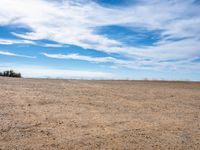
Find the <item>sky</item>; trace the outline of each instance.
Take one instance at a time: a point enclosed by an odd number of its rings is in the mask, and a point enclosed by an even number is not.
[[[23,77],[54,78],[79,79],[146,79],[169,80],[183,80],[200,81],[200,0],[117,0],[0,0],[0,71],[11,69],[21,73]]]

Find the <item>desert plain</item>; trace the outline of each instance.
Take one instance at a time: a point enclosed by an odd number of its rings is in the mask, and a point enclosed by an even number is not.
[[[157,149],[188,150],[200,150],[200,82],[152,81],[98,81],[42,79],[30,79],[0,78],[0,150],[71,150],[76,149],[91,150],[100,149],[127,150],[142,149],[153,150]]]

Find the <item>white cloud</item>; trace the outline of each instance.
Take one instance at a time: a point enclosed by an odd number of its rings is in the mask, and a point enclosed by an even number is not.
[[[35,45],[36,43],[32,41],[28,40],[20,40],[8,39],[4,39],[0,38],[0,45],[6,45],[19,44],[30,44]]]
[[[113,57],[96,57],[86,56],[78,54],[65,54],[67,55],[61,54],[55,54],[41,53],[45,56],[49,58],[64,59],[82,60],[97,63],[111,63],[116,65],[134,69],[152,69],[152,65],[154,70],[159,70],[163,68],[167,68],[173,70],[180,70],[178,69],[187,70],[198,70],[196,69],[200,68],[200,63],[198,64],[197,64],[191,61],[194,59],[183,60],[183,59],[172,61],[168,60],[162,61],[162,59],[158,60],[156,59],[146,60],[141,58],[141,59],[138,58],[134,60],[127,60],[117,59]],[[111,66],[111,68],[117,68],[117,66]]]
[[[66,54],[68,55],[60,54],[53,54],[41,53],[45,56],[50,58],[65,59],[81,60],[92,62],[99,63],[104,63],[108,62],[120,64],[125,64],[128,62],[126,61],[121,60],[111,57],[94,57],[86,56],[78,54],[74,53],[76,54]]]
[[[21,57],[34,59],[37,57],[33,56],[30,56],[17,54],[5,51],[0,51],[0,55],[10,56],[17,57]]]
[[[45,44],[40,44],[40,46],[47,47],[64,47],[64,45],[60,44],[51,44],[43,43]],[[66,45],[65,47],[67,47]],[[39,44],[38,43],[38,45],[39,45]]]
[[[19,39],[21,40],[17,39],[6,39],[0,38],[0,45],[7,45],[20,44],[33,45],[45,47],[65,47],[63,46],[67,47],[67,45],[57,44],[53,44],[38,42],[30,40],[23,40]]]
[[[179,0],[162,1],[156,0],[148,1],[150,0],[144,0],[140,3],[136,5],[131,5],[124,7],[105,7],[89,0],[85,1],[77,1],[69,0],[61,1],[39,0],[0,0],[0,25],[10,25],[23,26],[28,28],[33,31],[22,34],[12,33],[16,36],[29,40],[34,40],[47,39],[52,40],[61,44],[70,44],[80,46],[84,48],[93,49],[110,53],[119,53],[129,58],[136,57],[145,59],[146,58],[152,59],[153,65],[161,59],[189,59],[199,55],[200,31],[199,25],[200,21],[200,11],[199,6],[193,4],[194,0],[187,0],[183,1]],[[102,26],[107,26],[110,25],[118,25],[131,28],[139,27],[148,30],[160,30],[162,38],[159,42],[152,46],[147,46],[140,48],[129,45],[125,45],[118,41],[99,34],[96,32],[96,28]],[[100,58],[79,57],[79,59],[93,61],[112,61],[117,64],[116,59]],[[172,38],[181,39],[179,38],[184,38],[184,39],[177,41],[172,40]],[[136,63],[143,64],[145,61],[141,60]],[[162,66],[163,64],[158,65]]]

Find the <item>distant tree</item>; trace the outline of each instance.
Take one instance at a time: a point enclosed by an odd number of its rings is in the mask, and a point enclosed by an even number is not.
[[[16,73],[12,70],[9,70],[5,71],[1,73],[0,72],[0,76],[7,77],[12,77],[21,78],[21,74],[20,73]]]
[[[4,75],[2,76],[9,77],[9,71],[4,71],[3,74]]]

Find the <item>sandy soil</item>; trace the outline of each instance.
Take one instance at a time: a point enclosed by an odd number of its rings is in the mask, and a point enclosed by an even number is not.
[[[144,149],[152,150],[156,149],[193,149],[200,150],[200,83],[180,82],[169,82],[127,81],[78,81],[58,80],[36,79],[22,79],[0,78],[0,150],[10,150],[14,149],[19,150],[28,149],[40,150],[83,149]]]

